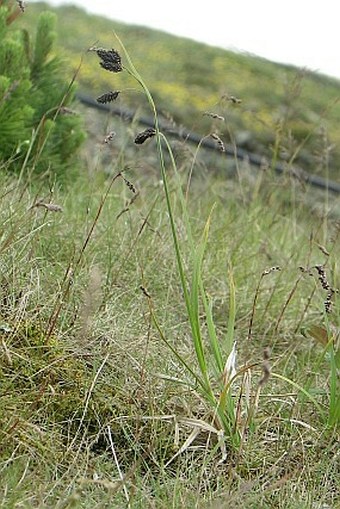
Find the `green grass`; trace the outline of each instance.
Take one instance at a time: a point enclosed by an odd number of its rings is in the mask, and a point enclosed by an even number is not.
[[[239,450],[226,441],[227,460],[220,465],[221,452],[215,437],[202,429],[192,444],[169,463],[194,430],[188,418],[211,423],[209,405],[192,389],[193,379],[176,356],[171,353],[152,324],[148,299],[139,286],[143,286],[151,299],[159,323],[172,347],[196,371],[195,352],[177,270],[163,192],[152,175],[126,174],[141,193],[128,211],[119,216],[132,194],[120,177],[114,181],[98,219],[97,214],[109,184],[102,176],[83,176],[67,190],[56,189],[43,200],[63,206],[63,212],[53,212],[41,207],[30,208],[43,193],[2,177],[1,224],[1,302],[1,468],[3,507],[124,507],[124,485],[132,507],[219,507],[232,497],[235,507],[321,507],[322,501],[335,508],[337,496],[338,432],[336,422],[329,426],[330,390],[329,356],[312,336],[301,332],[313,323],[324,327],[324,292],[315,276],[302,275],[298,267],[326,262],[318,244],[328,247],[327,274],[335,286],[340,281],[337,257],[339,231],[335,222],[315,219],[302,201],[313,191],[306,191],[298,206],[290,202],[291,189],[278,180],[267,183],[252,197],[252,187],[212,176],[209,183],[197,174],[192,184],[188,207],[194,238],[199,238],[214,203],[203,271],[204,286],[210,297],[218,341],[226,334],[230,304],[230,277],[227,272],[232,265],[236,299],[235,336],[237,340],[238,368],[246,361],[256,365],[251,369],[253,392],[262,376],[263,348],[271,346],[270,365],[273,373],[262,389],[252,425]],[[181,206],[176,197],[177,179],[169,169],[169,189],[183,257],[189,261],[191,250]],[[204,325],[204,308],[199,308],[209,376],[213,376],[209,334]],[[111,433],[118,461],[126,480],[121,482],[109,443],[108,428]],[[339,329],[339,301],[337,295],[329,321]],[[242,384],[239,379],[231,391],[236,404]],[[278,264],[282,270],[261,277],[262,272]],[[253,313],[251,340],[248,339],[250,318]],[[84,250],[84,244],[94,224],[93,233]]]

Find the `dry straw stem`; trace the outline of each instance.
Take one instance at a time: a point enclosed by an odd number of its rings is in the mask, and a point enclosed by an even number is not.
[[[101,373],[109,358],[110,354],[108,353],[103,360],[101,364],[96,372],[90,387],[86,395],[83,412],[77,430],[74,435],[70,444],[69,445],[65,454],[66,455],[70,453],[82,429],[88,409],[89,405],[93,392]]]
[[[139,196],[139,192],[136,192],[132,198],[126,202],[124,208],[117,214],[116,219],[117,220],[125,213],[129,211],[131,206]]]
[[[70,108],[64,106],[60,108],[60,115],[78,115],[78,112]]]
[[[130,500],[123,473],[122,472],[115,449],[114,445],[110,426],[107,426],[107,430],[109,439],[110,446],[114,459],[121,482],[122,482],[124,493],[127,503],[128,508],[130,509],[131,505],[130,504]]]
[[[114,182],[121,176],[121,172],[117,172],[111,179],[104,194],[103,195],[98,207],[96,215],[90,227],[79,254],[75,261],[72,259],[69,263],[61,286],[62,290],[54,306],[47,324],[46,333],[46,339],[49,340],[53,332],[62,309],[68,298],[75,274],[80,265],[86,250],[102,212],[103,208]]]
[[[277,320],[274,330],[274,334],[276,334],[282,321],[284,315],[289,304],[292,300],[295,293],[302,279],[302,275],[300,274],[296,280],[291,290],[288,295],[288,296],[282,308]]]
[[[264,385],[268,382],[271,372],[269,360],[270,358],[270,348],[266,347],[263,351],[262,372],[262,376],[258,383],[256,392],[254,397],[252,406],[250,406],[250,380],[249,382],[249,386],[247,389],[248,394],[247,395],[247,399],[248,413],[245,425],[245,430],[253,420],[257,412],[258,408],[260,393]],[[247,373],[249,377],[251,374],[250,370],[249,369]]]
[[[79,311],[80,325],[80,329],[77,338],[79,341],[83,341],[87,339],[96,312],[99,307],[102,294],[102,275],[99,266],[93,266],[90,271],[88,286],[83,295],[82,303]]]
[[[268,275],[274,272],[281,271],[281,267],[277,266],[275,266],[268,269],[266,269],[262,272],[255,292],[252,309],[249,325],[248,330],[248,334],[247,338],[248,342],[251,339],[254,319],[256,306],[259,295],[260,288],[263,278]]]
[[[51,203],[46,203],[42,201],[39,201],[32,205],[33,206],[29,209],[37,208],[41,207],[46,209],[47,211],[52,212],[63,212],[63,208],[59,205]]]

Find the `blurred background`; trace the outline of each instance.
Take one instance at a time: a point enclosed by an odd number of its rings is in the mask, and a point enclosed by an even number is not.
[[[117,116],[138,119],[150,116],[149,106],[132,78],[126,72],[113,77],[112,73],[101,72],[94,54],[87,51],[92,45],[119,48],[114,32],[119,36],[154,97],[158,109],[169,130],[178,133],[181,129],[193,134],[196,141],[217,133],[234,156],[235,148],[256,156],[266,166],[280,163],[291,170],[292,166],[309,173],[337,180],[340,161],[340,135],[338,127],[340,118],[338,49],[339,43],[334,2],[326,0],[321,9],[305,1],[297,2],[242,1],[234,4],[218,1],[203,7],[193,3],[175,1],[167,8],[154,1],[143,3],[130,1],[112,4],[104,1],[93,2],[76,0],[67,4],[58,0],[48,2],[26,2],[25,14],[17,20],[20,25],[34,32],[40,11],[48,9],[57,14],[56,50],[64,57],[66,73],[70,76],[76,72],[78,98],[89,98],[95,102],[95,98],[111,90],[122,91],[110,109],[116,108]],[[83,113],[91,120],[86,123],[90,141],[103,139],[106,130],[120,131],[117,121],[108,120],[103,124],[102,118],[87,108]],[[235,157],[221,159],[202,152],[202,164],[209,162],[210,168],[235,170]],[[118,134],[115,147],[122,147]],[[126,124],[121,128],[126,134]]]

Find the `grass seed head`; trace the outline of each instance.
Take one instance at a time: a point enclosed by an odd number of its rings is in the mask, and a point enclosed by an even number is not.
[[[122,177],[126,185],[132,193],[136,194],[137,192],[135,187],[132,182],[131,182],[123,176]]]
[[[95,51],[100,59],[101,59],[100,64],[102,68],[111,72],[117,73],[123,71],[123,67],[121,62],[121,58],[118,52],[114,49],[108,50],[107,49],[91,47],[88,51]]]
[[[203,115],[206,116],[208,116],[214,119],[220,120],[223,121],[226,119],[224,117],[216,113],[212,112],[205,111]]]
[[[109,103],[112,102],[117,99],[120,92],[119,90],[115,91],[111,91],[100,96],[96,99],[97,102],[103,104]]]
[[[223,142],[219,136],[215,133],[212,133],[211,136],[217,143],[218,147],[221,152],[225,152],[225,147]]]
[[[137,144],[142,144],[148,139],[156,135],[156,130],[153,128],[149,128],[145,130],[137,135],[134,141],[136,145]]]
[[[316,270],[318,274],[318,278],[322,288],[327,292],[326,298],[324,302],[325,311],[327,314],[331,313],[332,309],[332,299],[334,294],[339,292],[338,291],[338,290],[333,288],[328,281],[324,265],[315,265],[314,267]]]
[[[281,267],[277,266],[274,266],[270,268],[265,270],[262,272],[262,276],[268,275],[273,272],[280,271],[281,271]]]
[[[332,299],[334,292],[333,290],[330,290],[327,294],[326,298],[324,302],[325,312],[328,314],[330,314],[332,309]]]
[[[323,289],[328,291],[329,289],[330,291],[331,287],[327,279],[327,278],[324,266],[322,265],[315,265],[315,267],[314,267],[317,271],[319,276],[318,278],[320,282]]]

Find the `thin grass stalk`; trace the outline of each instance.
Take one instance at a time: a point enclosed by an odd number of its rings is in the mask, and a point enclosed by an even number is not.
[[[271,372],[271,377],[277,378],[291,385],[304,395],[305,397],[313,403],[315,407],[318,411],[320,415],[320,416],[324,417],[325,413],[321,406],[313,396],[303,387],[292,380],[284,376],[277,373],[276,373]]]
[[[193,370],[185,360],[178,352],[174,346],[167,340],[165,335],[157,319],[153,306],[151,298],[148,295],[148,299],[149,311],[151,316],[154,324],[162,340],[179,361],[185,368],[202,390],[204,394],[213,405],[215,403],[214,399],[211,399],[212,397],[211,391],[207,391],[207,387],[204,380]]]
[[[229,269],[229,274],[228,278],[229,284],[229,311],[227,331],[226,342],[226,352],[228,356],[231,352],[234,344],[234,334],[236,315],[236,296],[235,285],[231,267]]]
[[[184,270],[178,237],[175,224],[165,166],[162,144],[162,138],[166,142],[171,158],[172,152],[164,135],[160,131],[157,110],[153,98],[144,81],[134,66],[130,58],[128,53],[119,37],[115,35],[122,48],[127,59],[130,68],[126,70],[136,79],[143,89],[145,93],[153,113],[156,133],[156,140],[160,163],[161,175],[164,188],[167,207],[174,246],[181,284],[184,296],[185,302],[193,336],[196,353],[200,369],[206,385],[206,389],[211,393],[209,378],[208,376],[200,331],[200,326],[198,318],[197,305],[197,296],[195,287],[193,294],[190,295]],[[189,239],[192,239],[190,227],[189,229]],[[186,213],[186,207],[184,207],[184,213]]]
[[[338,371],[340,368],[340,361],[337,362],[336,354],[334,350],[333,340],[329,347],[330,367],[331,369],[330,376],[329,413],[328,424],[331,426],[340,426],[340,397],[339,390]]]
[[[64,305],[67,301],[71,288],[74,276],[81,263],[84,253],[89,243],[99,219],[108,196],[114,182],[121,176],[121,171],[112,177],[102,198],[98,207],[96,215],[94,219],[83,243],[78,256],[73,267],[72,262],[73,260],[70,261],[64,277],[61,294],[57,302],[54,307],[49,319],[46,331],[47,341],[51,336],[52,334]]]
[[[289,294],[283,306],[276,323],[274,330],[274,334],[276,334],[277,333],[285,312],[294,295],[297,290],[297,288],[302,278],[302,275],[300,275],[295,282],[293,287],[289,293]]]
[[[211,218],[211,212],[205,226],[201,241],[198,247],[195,247],[193,237],[191,226],[188,213],[186,199],[182,191],[180,182],[178,182],[179,195],[184,215],[185,224],[193,260],[193,274],[190,293],[188,294],[190,298],[189,307],[187,302],[187,311],[192,331],[195,350],[202,374],[204,374],[207,383],[210,387],[209,375],[207,369],[201,333],[201,328],[199,316],[199,303],[200,285],[202,269],[203,259],[207,241]],[[161,133],[162,138],[164,141],[168,150],[174,171],[178,178],[178,173],[176,163],[173,156],[172,150],[166,137]]]
[[[340,361],[340,350],[336,351],[336,348],[339,348],[336,341],[336,334],[333,334],[330,325],[329,318],[325,312],[325,323],[329,340],[324,352],[325,356],[327,353],[329,357],[330,367],[329,394],[329,409],[328,424],[331,426],[340,426],[340,404],[339,383]]]
[[[191,238],[192,251],[194,254],[194,275],[191,290],[192,308],[194,311],[194,318],[197,319],[197,335],[193,333],[193,337],[197,356],[199,360],[203,357],[202,362],[206,363],[204,356],[203,345],[201,337],[200,326],[198,312],[198,300],[197,283],[200,287],[200,292],[206,314],[209,338],[210,343],[220,376],[223,374],[224,365],[221,350],[219,346],[212,315],[212,311],[208,304],[203,285],[201,276],[202,270],[203,257],[206,245],[211,216],[210,213],[205,229],[204,235],[198,250],[193,247],[193,241]],[[223,428],[228,431],[229,436],[235,433],[236,427],[234,402],[230,390],[230,386],[223,388],[222,398],[217,405],[217,411]],[[229,285],[230,303],[226,342],[226,355],[230,354],[234,345],[234,332],[236,313],[236,308],[235,287],[231,269],[229,271]],[[187,214],[187,210],[186,203],[180,189],[180,195],[185,213]],[[168,151],[172,154],[170,146]],[[177,170],[174,162],[175,172]],[[238,431],[236,436],[239,437]],[[197,318],[195,314],[197,311]],[[166,139],[167,147],[168,143]]]
[[[209,377],[206,362],[201,332],[201,327],[199,313],[199,297],[200,293],[203,258],[206,247],[207,240],[210,223],[210,216],[205,227],[201,241],[198,247],[193,254],[193,261],[194,265],[193,270],[193,274],[190,294],[191,298],[190,320],[194,328],[193,338],[196,354],[201,371],[208,380]]]

